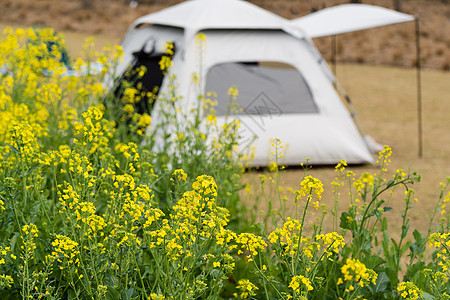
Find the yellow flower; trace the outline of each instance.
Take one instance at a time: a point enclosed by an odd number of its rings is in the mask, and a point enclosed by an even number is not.
[[[339,248],[341,248],[345,246],[344,238],[336,232],[331,232],[333,233],[322,234],[316,235],[316,241],[322,241],[323,245],[324,252],[326,257],[330,257],[333,253],[339,253]]]
[[[361,262],[357,259],[347,259],[345,265],[341,267],[341,271],[344,276],[344,281],[352,283],[353,281],[357,284],[362,287],[366,286],[371,283],[375,284],[377,278],[377,274],[373,270],[369,269]]]
[[[239,95],[239,92],[236,86],[231,86],[228,91],[228,94],[232,99],[234,101],[236,100],[238,95]]]
[[[402,293],[400,293],[401,297],[405,299],[415,300],[421,298],[423,294],[423,293],[414,283],[410,282],[402,282],[398,284],[397,290]]]
[[[249,251],[249,255],[247,257],[251,262],[252,256],[257,256],[259,251],[264,251],[264,250],[267,245],[265,241],[259,236],[257,236],[251,233],[242,233],[238,235],[236,239],[236,243],[241,244],[241,249],[245,249],[245,250]]]
[[[241,293],[236,295],[241,299],[245,299],[249,297],[250,296],[255,296],[258,289],[258,287],[257,287],[247,279],[243,279],[238,281],[238,285],[236,287],[240,292]]]
[[[165,299],[164,295],[161,294],[151,293],[149,299],[152,300],[161,300]]]
[[[296,293],[301,293],[304,287],[305,289],[306,287],[306,291],[310,291],[314,289],[313,288],[309,279],[301,275],[299,275],[293,277],[289,285],[289,287],[293,289]]]
[[[315,194],[317,198],[317,199],[321,200],[321,195],[324,189],[323,190],[323,185],[320,180],[315,178],[310,175],[308,175],[303,179],[301,183],[301,187],[299,191],[296,191],[298,199],[303,196],[307,196],[307,201],[309,201],[312,199],[312,195]]]
[[[172,174],[174,176],[176,176],[179,181],[186,181],[187,177],[187,175],[184,171],[183,169],[179,169],[175,170]]]

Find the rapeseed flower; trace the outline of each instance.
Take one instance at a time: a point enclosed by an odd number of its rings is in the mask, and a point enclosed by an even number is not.
[[[363,287],[369,285],[370,283],[375,284],[378,275],[372,270],[367,268],[364,264],[357,259],[347,259],[345,265],[341,266],[341,271],[344,276],[343,279],[341,278],[338,279],[338,284],[341,284],[345,282],[349,284],[349,289],[352,290],[354,289],[352,283],[356,283],[358,286]]]
[[[298,200],[302,196],[307,196],[307,201],[310,202],[314,193],[316,197],[320,201],[323,190],[323,185],[320,180],[315,178],[310,175],[308,175],[303,179],[301,183],[301,187],[299,191],[296,191]]]
[[[235,292],[235,297],[239,297],[241,299],[245,299],[249,297],[250,296],[255,296],[258,289],[258,287],[256,286],[251,282],[247,279],[243,279],[238,281],[238,285],[235,287],[240,291],[239,294]]]
[[[301,275],[296,275],[298,276],[294,276],[290,282],[289,287],[297,293],[300,294],[305,288],[307,292],[313,290],[313,288],[309,279]]]
[[[422,297],[423,293],[414,283],[410,282],[402,282],[397,286],[397,290],[400,292],[401,297],[404,299],[416,300]]]
[[[56,235],[56,239],[52,243],[54,250],[52,253],[52,255],[58,262],[67,261],[67,264],[74,264],[79,265],[79,260],[73,260],[80,252],[78,249],[78,243],[70,238],[64,235]]]
[[[258,255],[259,251],[264,251],[267,246],[267,244],[263,239],[262,237],[254,235],[255,234],[249,233],[242,233],[238,235],[236,239],[236,243],[241,245],[241,249],[248,251],[250,253],[246,256],[249,262],[253,261],[253,257],[257,255]]]
[[[335,232],[331,232],[333,233],[322,234],[316,235],[316,241],[318,242],[322,242],[323,244],[323,249],[326,257],[328,258],[334,254],[338,254],[339,252],[339,248],[343,248],[345,246],[345,242],[343,237],[337,233]],[[324,258],[323,256],[322,259]]]

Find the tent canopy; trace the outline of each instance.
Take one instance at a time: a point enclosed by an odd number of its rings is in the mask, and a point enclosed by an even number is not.
[[[184,28],[187,39],[201,30],[210,29],[255,29],[278,30],[283,30],[300,37],[302,36],[300,30],[295,28],[289,21],[273,13],[245,1],[241,0],[230,1],[228,0],[190,0],[142,17],[138,19],[133,23],[132,28],[135,28],[142,24],[154,24]]]
[[[324,9],[308,15],[292,20],[291,23],[300,28],[310,37],[314,38],[335,35],[362,30],[393,24],[412,21],[414,20],[414,16],[406,14],[382,7],[364,4],[344,4]]]

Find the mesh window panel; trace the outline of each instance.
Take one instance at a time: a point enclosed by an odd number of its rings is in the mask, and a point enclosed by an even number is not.
[[[251,62],[243,63],[227,63],[215,65],[209,70],[206,80],[206,92],[214,92],[217,96],[218,105],[215,109],[218,116],[224,115],[228,113],[230,105],[230,97],[227,92],[231,86],[236,86],[239,92],[236,102],[239,106],[238,115],[273,115],[307,113],[318,113],[318,109],[315,103],[309,87],[300,72],[286,64]]]

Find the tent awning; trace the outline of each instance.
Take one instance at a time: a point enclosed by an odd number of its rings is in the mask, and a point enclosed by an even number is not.
[[[309,37],[314,38],[341,34],[351,32],[404,22],[413,21],[415,16],[406,14],[382,7],[364,4],[344,4],[321,10],[311,14],[292,20],[291,24],[303,30]]]

